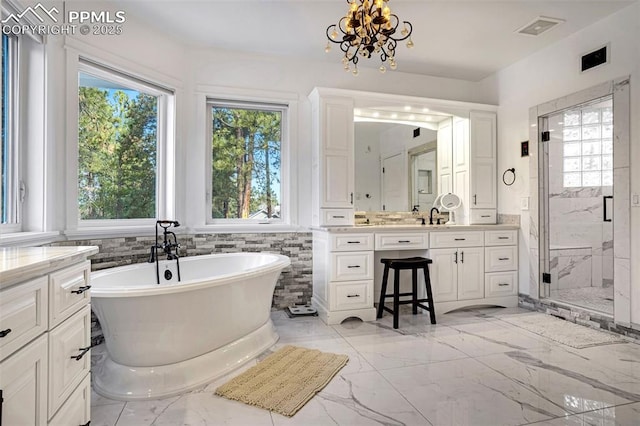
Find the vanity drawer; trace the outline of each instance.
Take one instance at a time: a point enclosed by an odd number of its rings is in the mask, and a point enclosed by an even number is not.
[[[517,230],[497,230],[495,231],[485,231],[485,246],[515,245],[517,245]]]
[[[90,261],[86,261],[76,265],[50,274],[49,279],[49,290],[50,294],[49,307],[49,327],[52,328],[59,324],[79,309],[90,301],[90,292],[87,287],[90,287]]]
[[[351,209],[321,209],[320,214],[320,226],[344,226],[353,225],[354,221],[354,211]]]
[[[466,232],[431,232],[430,237],[430,248],[454,248],[463,247],[484,246],[484,232],[480,231],[468,231]]]
[[[48,294],[48,285],[46,276],[0,291],[0,335],[4,336],[0,338],[0,360],[4,359],[39,335],[47,330],[48,318],[47,314]]]
[[[48,426],[56,426],[85,425],[90,419],[90,401],[91,393],[90,376],[88,373],[81,383],[66,401],[48,424]]]
[[[485,272],[494,272],[516,270],[517,268],[517,246],[497,246],[495,247],[485,247]]]
[[[470,224],[497,224],[497,211],[494,209],[470,209]]]
[[[419,231],[417,232],[382,233],[375,233],[375,250],[400,250],[423,249],[429,249],[428,232]]]
[[[374,249],[374,241],[373,234],[369,233],[364,233],[360,234],[333,234],[330,236],[331,242],[331,251],[335,252],[342,251],[351,251],[366,250],[370,251]]]
[[[53,367],[49,369],[49,384],[48,388],[49,398],[48,410],[49,417],[53,416],[60,407],[90,371],[90,350],[85,351],[91,344],[90,336],[91,320],[90,305],[86,306],[66,321],[61,324],[49,333],[49,365]]]
[[[332,260],[331,281],[337,281],[362,280],[368,280],[373,279],[373,259],[374,261],[373,251],[365,252],[351,252],[331,253]]]
[[[331,310],[344,310],[366,308],[373,306],[373,280],[366,280],[368,281],[350,282],[342,282],[330,283],[331,289]]]
[[[506,272],[485,273],[485,297],[490,297],[511,296],[517,294],[517,271]]]

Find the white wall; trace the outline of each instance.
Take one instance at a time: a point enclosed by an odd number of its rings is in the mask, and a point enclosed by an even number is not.
[[[640,3],[636,3],[579,32],[504,69],[481,83],[487,94],[493,89],[498,95],[499,110],[498,115],[498,173],[515,166],[518,177],[516,183],[509,187],[500,184],[498,189],[499,203],[499,212],[505,214],[520,214],[520,198],[529,196],[529,158],[520,158],[520,142],[529,139],[529,108],[622,76],[631,75],[631,193],[640,193],[640,42]],[[523,212],[520,239],[520,292],[529,292],[528,247],[529,224],[528,212]],[[610,42],[611,63],[581,74],[579,70],[579,56],[600,47]],[[632,322],[640,323],[640,262],[632,262]],[[640,257],[640,208],[632,206],[631,219],[632,259]]]

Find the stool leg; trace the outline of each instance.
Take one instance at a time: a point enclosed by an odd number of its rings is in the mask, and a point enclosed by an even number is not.
[[[385,299],[387,289],[387,285],[389,270],[389,265],[385,264],[380,295],[379,304],[377,310],[377,319],[382,318],[383,314],[383,310]]]
[[[394,273],[394,284],[393,307],[393,328],[396,329],[398,328],[399,316],[399,296],[400,292],[399,288],[400,280],[400,270],[395,268]]]
[[[412,272],[412,302],[413,300],[412,307],[412,312],[414,315],[417,314],[418,303],[417,290],[417,269],[413,267]]]
[[[424,269],[425,283],[427,293],[427,297],[429,301],[429,308],[431,324],[436,324],[435,310],[431,284],[430,277],[429,269],[427,264]]]

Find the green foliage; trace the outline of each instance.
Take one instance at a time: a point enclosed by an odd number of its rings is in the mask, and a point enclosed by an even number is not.
[[[271,111],[216,107],[212,107],[212,218],[247,218],[262,209],[266,211],[269,218],[277,215],[276,208],[280,204],[274,191],[274,184],[279,184],[281,137],[281,112]]]
[[[80,219],[114,219],[151,218],[155,217],[156,182],[157,98],[140,92],[133,98],[123,91],[115,91],[110,95],[108,90],[91,87],[79,87],[79,169],[78,173],[79,187],[78,199]]]

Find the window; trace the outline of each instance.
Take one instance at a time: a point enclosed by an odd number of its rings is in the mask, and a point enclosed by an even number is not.
[[[161,190],[161,157],[166,150],[167,106],[171,93],[164,89],[133,77],[83,60],[80,64],[78,95],[78,195],[77,204],[80,221],[142,219],[157,218],[164,209],[160,207],[161,199],[158,195]]]
[[[288,108],[284,105],[249,103],[209,100],[207,104],[210,130],[209,135],[211,151],[210,208],[210,222],[229,221],[281,222],[283,218],[283,157],[283,137]]]
[[[610,100],[576,110],[566,111],[563,116],[563,187],[588,187],[611,186],[613,182],[613,116],[612,101]]]
[[[19,224],[19,203],[18,172],[17,168],[18,159],[17,116],[18,109],[17,104],[17,38],[2,34],[2,79],[1,132],[2,138],[1,145],[1,180],[0,193],[1,203],[0,210],[1,224],[10,226]]]

